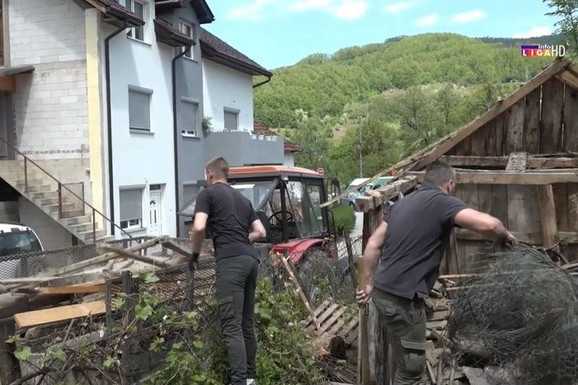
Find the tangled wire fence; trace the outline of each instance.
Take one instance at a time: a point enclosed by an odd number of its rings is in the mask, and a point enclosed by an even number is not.
[[[77,302],[104,301],[106,309],[104,313],[77,320],[45,326],[18,336],[13,341],[21,358],[22,377],[17,384],[54,384],[58,383],[93,384],[123,384],[145,379],[154,384],[168,382],[158,382],[154,374],[158,368],[174,357],[194,356],[199,372],[207,371],[213,355],[222,354],[222,346],[207,345],[206,341],[217,340],[214,335],[220,333],[214,291],[216,261],[210,257],[200,259],[196,272],[189,271],[186,264],[149,273],[135,275],[126,270],[121,277],[106,279],[104,292],[92,294],[77,298]],[[341,295],[353,299],[353,288],[348,278],[347,269],[339,270],[337,261],[329,263],[329,252],[321,250],[310,257],[310,267],[300,270],[296,267],[302,286],[306,286],[306,280],[311,280],[316,300],[334,299]],[[295,290],[294,284],[278,260],[270,255],[270,245],[259,245],[259,279],[277,282],[277,290]],[[145,253],[158,256],[171,257],[174,252],[158,245],[147,249]],[[84,260],[98,251],[82,247],[82,253],[72,253],[73,258]],[[186,250],[190,248],[190,241],[178,239],[172,241]],[[209,242],[204,245],[204,252],[211,252],[212,246]],[[113,243],[113,247],[127,247],[127,244]],[[179,375],[178,370],[173,370],[171,375]]]
[[[555,264],[547,254],[532,248],[519,246],[511,251],[498,254],[483,273],[466,284],[466,289],[455,301],[448,326],[449,336],[463,360],[475,360],[480,364],[496,366],[507,371],[514,382],[526,385],[575,384],[578,379],[578,284],[575,278]]]

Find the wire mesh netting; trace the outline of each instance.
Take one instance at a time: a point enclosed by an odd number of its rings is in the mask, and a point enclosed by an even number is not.
[[[220,333],[215,294],[216,265],[211,241],[203,243],[203,252],[195,271],[190,271],[186,263],[164,269],[148,266],[148,269],[135,271],[130,259],[118,258],[116,268],[118,273],[106,278],[104,291],[71,298],[72,303],[105,302],[105,312],[93,314],[86,318],[54,323],[29,332],[16,344],[31,348],[31,356],[21,364],[23,376],[31,378],[26,383],[55,384],[59,382],[72,383],[112,384],[144,379],[167,360],[167,349],[181,343],[183,354],[190,353],[199,357],[199,362],[211,362],[211,355],[223,347],[202,348],[198,341],[205,341]],[[353,304],[354,290],[349,273],[348,261],[355,261],[355,257],[347,252],[357,247],[343,241],[305,255],[310,264],[289,265],[303,289],[314,288],[306,293],[314,303],[325,300],[337,301],[340,297]],[[93,244],[65,249],[14,256],[7,260],[30,264],[39,259],[43,263],[39,273],[50,276],[55,270],[99,256],[103,252]],[[256,245],[259,261],[259,279],[273,281],[276,291],[289,290],[298,298],[296,285],[277,255],[270,254],[271,244]],[[135,253],[169,259],[177,257],[179,253],[159,243]],[[151,240],[151,236],[135,239],[110,242],[108,246],[125,250]],[[191,240],[169,239],[172,243],[186,251],[191,249]],[[89,267],[94,271],[102,271],[107,262]],[[28,271],[27,276],[36,275]],[[302,312],[305,321],[304,306]]]
[[[528,247],[519,246],[511,251],[497,254],[484,272],[467,283],[465,291],[455,300],[448,326],[449,335],[463,361],[473,365],[491,365],[506,370],[516,383],[530,385],[575,384],[578,379],[578,285],[574,277],[554,263],[547,253]]]

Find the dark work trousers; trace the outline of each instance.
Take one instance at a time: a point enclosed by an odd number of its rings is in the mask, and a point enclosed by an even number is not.
[[[375,289],[373,296],[373,300],[377,309],[384,318],[387,330],[387,335],[393,357],[393,362],[396,366],[393,385],[414,385],[425,384],[424,379],[426,331],[426,316],[423,298],[411,300],[400,297]]]
[[[255,364],[257,345],[254,324],[255,293],[258,271],[258,260],[252,256],[243,255],[217,259],[216,280],[216,292],[221,322],[221,329],[227,350],[231,373],[231,385],[246,385],[247,378],[255,378]]]

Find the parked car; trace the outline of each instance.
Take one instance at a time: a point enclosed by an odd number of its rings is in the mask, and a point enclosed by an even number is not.
[[[22,275],[22,268],[20,258],[10,258],[19,254],[43,251],[43,247],[36,233],[30,227],[19,224],[4,223],[0,223],[0,279],[13,278]]]
[[[356,198],[365,194],[366,191],[373,190],[379,188],[393,180],[393,177],[389,176],[387,177],[380,177],[369,183],[355,190],[349,194],[343,199],[350,203],[348,204],[352,207],[354,207]],[[348,188],[358,186],[365,182],[371,178],[358,178],[351,182]]]

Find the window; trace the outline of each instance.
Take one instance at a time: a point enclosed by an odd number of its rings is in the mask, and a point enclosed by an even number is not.
[[[137,0],[121,0],[121,4],[123,4],[126,9],[132,12],[139,17],[144,20],[145,19],[144,14],[145,4]],[[144,26],[140,26],[138,27],[132,28],[128,31],[127,36],[131,37],[137,40],[144,41]]]
[[[132,89],[129,89],[129,124],[130,130],[145,131],[150,131],[150,103],[151,93],[144,91]]]
[[[143,190],[139,188],[135,189],[124,189],[120,190],[120,225],[122,229],[138,228],[142,228],[142,198]]]
[[[238,130],[238,112],[231,111],[229,110],[225,110],[224,113],[224,125],[225,131],[234,131]]]
[[[306,238],[322,234],[324,229],[323,218],[320,211],[315,207],[315,203],[319,202],[321,187],[310,186],[313,188],[309,189],[302,181],[290,181],[286,184],[289,197],[289,201],[288,208],[297,225],[302,237]],[[315,202],[312,201],[310,193],[313,193]]]
[[[181,121],[181,130],[182,136],[189,137],[198,137],[198,103],[190,101],[183,100],[181,103],[181,109],[180,113]]]
[[[179,25],[179,30],[184,34],[191,38],[195,42],[194,26],[191,24],[180,20]],[[184,56],[191,59],[194,59],[194,47],[190,47],[190,49]],[[185,49],[186,48],[182,48],[181,51]]]
[[[33,233],[29,231],[12,230],[12,232],[4,232],[0,234],[0,256],[29,252],[42,251],[39,241]]]

